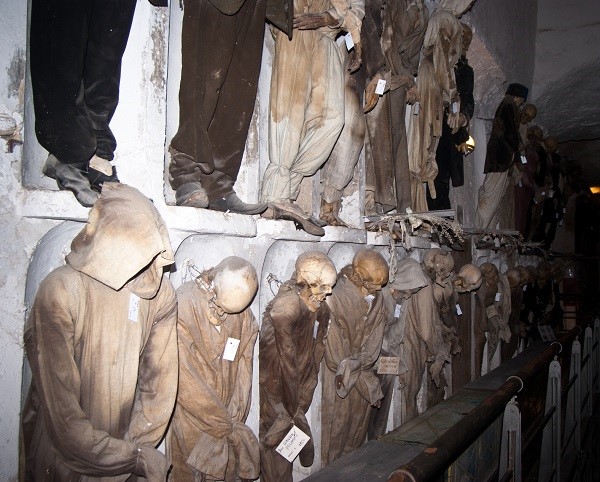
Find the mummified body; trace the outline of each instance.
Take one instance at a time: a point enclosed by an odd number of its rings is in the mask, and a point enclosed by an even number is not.
[[[322,425],[322,437],[321,452],[322,464],[326,465],[358,447],[365,441],[371,405],[378,405],[382,397],[379,381],[371,369],[379,356],[385,324],[385,311],[380,290],[387,283],[388,267],[383,257],[373,250],[362,250],[355,255],[352,264],[343,268],[328,303],[331,309],[331,321],[325,347],[325,366],[323,370]]]
[[[336,281],[335,267],[325,254],[318,252],[309,252],[301,255],[296,262],[296,270],[291,279],[282,285],[274,299],[268,304],[263,317],[260,335],[260,434],[261,446],[261,480],[268,482],[292,481],[292,464],[274,450],[294,424],[311,438],[299,455],[302,465],[311,466],[315,452],[310,429],[305,415],[310,406],[317,382],[319,366],[324,350],[324,340],[329,320],[329,308],[323,301]]]
[[[122,184],[106,183],[99,198],[90,212],[88,223],[73,241],[66,265],[51,272],[40,285],[25,331],[25,345],[34,380],[23,414],[23,434],[27,461],[26,480],[37,481],[109,480],[123,481],[133,474],[153,480],[165,480],[168,465],[165,456],[154,448],[162,438],[173,409],[177,387],[176,298],[172,286],[162,275],[162,267],[173,263],[173,256],[165,224],[151,202],[135,189]]]
[[[173,481],[217,480],[256,479],[259,474],[259,445],[255,435],[244,423],[249,411],[254,346],[258,332],[258,325],[248,306],[256,292],[258,283],[255,270],[249,262],[237,257],[228,257],[215,267],[204,272],[196,280],[185,283],[177,290],[178,302],[179,374],[180,387],[170,433],[169,448],[173,465]],[[240,343],[236,349],[227,348],[232,339]]]
[[[478,376],[481,372],[484,348],[486,343],[485,333],[488,332],[488,363],[492,360],[500,340],[508,343],[512,337],[508,322],[511,310],[510,286],[506,276],[500,275],[495,265],[486,262],[481,265],[481,269],[484,278],[484,282],[476,294],[476,320],[474,330],[476,348],[475,349],[475,365]]]

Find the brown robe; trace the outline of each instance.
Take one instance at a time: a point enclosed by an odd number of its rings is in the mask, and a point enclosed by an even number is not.
[[[324,302],[316,312],[311,312],[298,295],[299,288],[292,279],[282,285],[276,297],[268,304],[263,317],[260,335],[260,423],[261,457],[261,480],[269,482],[292,481],[292,464],[274,450],[294,424],[301,430],[312,437],[305,415],[310,406],[318,378],[319,365],[323,355],[325,337],[329,322],[329,308]],[[305,467],[313,464],[314,446],[311,439],[300,453],[300,461]]]
[[[363,444],[366,438],[371,405],[377,403],[383,396],[378,379],[371,370],[380,353],[385,324],[385,309],[381,293],[377,292],[369,305],[360,291],[345,275],[352,266],[347,266],[340,274],[332,294],[327,301],[331,309],[331,321],[325,347],[325,366],[323,371],[322,420],[322,432],[321,455],[323,467]],[[336,379],[338,375],[344,379],[340,388],[336,388]]]
[[[206,293],[196,281],[184,283],[177,291],[179,307],[178,320],[179,354],[180,358],[179,373],[180,381],[176,407],[169,435],[169,449],[173,466],[172,476],[174,481],[215,480],[235,481],[237,476],[244,479],[256,479],[259,475],[259,448],[257,438],[245,423],[250,406],[253,354],[259,327],[249,308],[238,314],[229,314],[218,329],[210,323],[207,315],[208,301]],[[224,360],[222,355],[229,337],[240,341],[233,361]]]
[[[135,189],[121,184],[105,184],[102,194],[91,211],[87,225],[73,241],[66,265],[51,272],[41,283],[27,323],[24,339],[33,381],[23,414],[23,434],[27,463],[25,480],[46,481],[125,480],[136,468],[139,446],[156,446],[164,434],[174,405],[177,386],[176,297],[170,282],[162,277],[162,266],[172,263],[173,257],[164,223],[153,205]],[[137,310],[131,310],[133,295],[139,296]]]

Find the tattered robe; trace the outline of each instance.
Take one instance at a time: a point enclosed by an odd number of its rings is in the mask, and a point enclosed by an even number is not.
[[[184,283],[177,291],[178,302],[179,374],[179,389],[176,406],[169,434],[169,449],[173,466],[172,476],[174,481],[215,480],[235,481],[237,477],[253,480],[259,476],[259,447],[257,438],[245,423],[249,411],[254,347],[258,333],[258,324],[249,308],[238,314],[228,314],[218,329],[208,320],[208,297],[205,290],[195,281]],[[240,341],[233,362],[223,359],[224,350],[229,337]]]
[[[312,438],[313,437],[305,415],[311,404],[313,395],[318,379],[318,372],[324,349],[324,341],[329,321],[329,308],[324,302],[316,312],[311,312],[298,295],[299,287],[292,280],[281,286],[276,296],[267,306],[262,322],[259,345],[260,413],[261,469],[261,480],[265,482],[284,482],[292,480],[292,465],[282,456],[274,450],[294,424]],[[312,464],[314,453],[314,445],[311,439],[300,453],[300,462],[307,467]]]
[[[385,313],[382,294],[378,291],[369,303],[357,287],[348,278],[343,272],[353,268],[348,266],[340,273],[332,294],[327,301],[331,309],[331,321],[326,341],[323,373],[321,458],[323,467],[365,443],[371,405],[377,403],[383,397],[379,382],[372,368],[380,353],[385,323]],[[336,376],[342,379],[341,388],[336,388]]]
[[[56,269],[42,281],[27,322],[24,338],[33,381],[23,414],[23,433],[26,462],[25,480],[38,481],[124,481],[135,471],[139,446],[156,446],[164,434],[174,405],[177,385],[176,297],[170,282],[162,277],[162,266],[173,263],[173,255],[164,222],[150,201],[136,190],[123,184],[105,183],[100,197],[90,212],[88,223],[72,242],[66,265]],[[132,300],[136,300],[137,308],[132,308]]]
[[[408,135],[409,165],[411,173],[411,187],[412,209],[420,213],[428,210],[423,182],[427,182],[432,198],[436,198],[434,181],[439,171],[435,158],[438,142],[442,132],[443,111],[444,107],[459,99],[455,78],[454,67],[460,57],[461,51],[462,27],[458,17],[461,12],[448,11],[440,4],[431,17],[428,24],[423,45],[423,55],[419,67],[417,85],[420,96],[420,106],[417,114],[413,106]]]
[[[323,164],[331,152],[344,125],[344,75],[342,61],[335,39],[341,31],[353,28],[364,15],[364,0],[337,1],[335,6],[328,0],[294,0],[294,14],[329,12],[339,23],[338,27],[324,27],[314,30],[294,30],[292,39],[279,30],[276,34],[270,97],[269,136],[269,163],[264,174],[261,190],[261,199],[266,202],[295,200],[298,196],[301,182],[305,176],[312,176]],[[345,10],[339,7],[346,2]]]
[[[404,423],[418,416],[417,395],[422,385],[423,377],[431,368],[434,361],[440,363],[451,362],[450,342],[444,342],[442,337],[443,329],[435,304],[431,281],[420,265],[414,259],[408,258],[399,262],[395,279],[392,286],[398,286],[398,289],[409,290],[420,288],[416,293],[412,294],[403,307],[405,319],[404,340],[404,350],[408,370],[405,376],[405,391],[406,416],[402,423]]]

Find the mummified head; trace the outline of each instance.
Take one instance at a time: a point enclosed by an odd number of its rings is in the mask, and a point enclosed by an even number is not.
[[[505,276],[507,277],[509,284],[511,288],[517,288],[521,286],[522,278],[521,279],[521,274],[519,270],[515,268],[511,268],[506,271]]]
[[[430,248],[425,254],[423,260],[423,264],[427,272],[433,280],[442,281],[448,278],[452,273],[454,269],[454,261],[451,254],[438,248]]]
[[[480,268],[472,264],[464,264],[461,268],[453,281],[454,288],[461,293],[467,293],[476,290],[481,286],[482,280],[482,273]]]
[[[491,286],[496,286],[499,280],[499,272],[496,266],[492,263],[486,262],[481,265],[480,268],[482,272],[486,285]]]
[[[371,249],[366,249],[358,252],[354,257],[352,263],[353,272],[357,278],[357,281],[361,284],[361,288],[368,294],[372,294],[380,290],[388,282],[389,272],[388,264],[381,254]]]
[[[225,319],[227,314],[239,313],[249,306],[258,289],[258,281],[256,271],[251,263],[239,257],[232,256],[224,259],[216,266],[204,272],[201,277],[209,287],[209,295],[212,295],[209,301],[209,306],[212,316],[211,323],[219,325]]]
[[[300,255],[297,260],[295,266],[295,275],[297,283],[306,290],[304,298],[307,305],[314,312],[330,293],[336,282],[337,276],[335,266],[328,256],[321,252],[315,251],[309,251]]]

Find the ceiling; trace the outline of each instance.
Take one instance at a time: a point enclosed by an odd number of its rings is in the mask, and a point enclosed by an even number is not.
[[[560,152],[581,161],[586,175],[592,183],[600,184],[600,155],[598,151],[600,135],[600,0],[538,0],[535,68],[531,100],[538,108],[538,116],[535,122],[542,126],[548,135],[555,135],[562,143]]]

